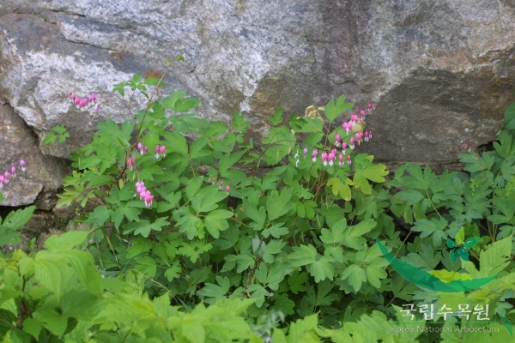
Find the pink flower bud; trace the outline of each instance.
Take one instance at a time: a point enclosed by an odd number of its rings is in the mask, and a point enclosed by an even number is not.
[[[11,168],[11,172],[12,176],[16,176],[16,172],[17,170],[15,166],[13,165]]]
[[[163,144],[163,146],[160,146],[159,151],[159,152],[163,158],[166,156],[166,148]]]
[[[357,123],[359,120],[358,116],[356,114],[352,114],[351,119],[353,122]],[[352,123],[351,126],[352,128]]]
[[[344,165],[343,158],[344,160],[344,155],[340,153],[339,158],[339,165],[342,166]]]
[[[350,166],[352,162],[351,161],[351,155],[347,155],[347,162]]]
[[[100,104],[96,103],[98,104],[95,104],[94,109],[95,112],[99,112],[100,108]]]
[[[308,149],[306,148],[305,147],[303,151],[304,155],[305,157],[308,153]]]
[[[349,147],[352,149],[356,148],[355,147],[354,142],[355,144],[355,140],[354,137],[351,137]]]
[[[0,175],[0,189],[2,189],[5,183],[5,181],[3,175]]]
[[[74,98],[74,103],[75,105],[80,107],[81,101],[81,99],[77,97]]]
[[[140,142],[138,142],[137,146],[137,150],[141,153],[139,154],[143,154],[144,149],[143,148],[143,144]]]
[[[26,168],[26,164],[24,160],[20,160],[19,164],[22,170],[22,172],[25,172]]]
[[[225,191],[226,189],[226,193],[229,194],[230,190],[230,186],[228,185],[227,184]]]
[[[360,115],[363,121],[365,119],[365,115],[366,115],[364,110],[362,108],[360,111]]]
[[[223,188],[223,181],[220,181],[219,186],[219,190],[222,190]]]

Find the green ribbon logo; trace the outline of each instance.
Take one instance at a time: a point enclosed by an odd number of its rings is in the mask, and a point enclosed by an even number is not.
[[[446,283],[432,274],[399,259],[395,258],[393,254],[377,239],[376,240],[382,253],[391,266],[396,271],[407,280],[422,288],[439,292],[463,292],[473,290],[481,287],[485,285],[498,277],[498,275],[490,277],[471,279],[464,278],[459,280],[453,280]],[[461,250],[456,252],[456,260],[458,255],[465,257],[463,252]],[[465,250],[465,248],[458,248]]]

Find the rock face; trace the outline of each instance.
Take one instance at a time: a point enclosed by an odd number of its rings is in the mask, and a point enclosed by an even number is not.
[[[515,74],[515,2],[510,0],[279,0],[275,1],[245,0],[104,1],[100,0],[4,0],[0,5],[0,100],[4,102],[3,112],[11,108],[24,123],[11,116],[0,124],[1,135],[21,127],[28,133],[16,137],[25,151],[34,146],[42,161],[30,161],[40,169],[51,160],[63,161],[73,147],[89,141],[98,121],[110,117],[119,122],[129,116],[119,99],[110,94],[113,85],[131,78],[133,74],[165,69],[165,58],[184,53],[185,61],[174,65],[166,79],[169,89],[186,88],[190,95],[202,98],[200,116],[225,120],[236,110],[248,115],[255,123],[257,133],[266,130],[268,116],[280,106],[288,113],[301,112],[309,105],[325,105],[329,98],[344,94],[360,108],[368,102],[377,102],[377,111],[367,119],[367,127],[374,129],[374,139],[363,148],[375,155],[378,161],[397,163],[409,161],[444,167],[454,165],[465,144],[476,147],[494,140],[501,126],[504,109],[514,99],[512,81]],[[34,184],[19,197],[3,203],[11,206],[32,203],[44,191],[57,190],[67,167],[66,163],[51,163],[44,168],[52,168],[52,180],[40,176],[27,178]],[[70,145],[52,150],[38,148],[38,142],[54,125],[65,125],[71,135]],[[70,91],[82,95],[92,92],[102,94],[101,111],[97,113],[90,108],[79,110],[67,99]],[[13,150],[9,157],[0,159],[0,170],[8,168],[21,152]],[[133,111],[143,99],[134,99]]]

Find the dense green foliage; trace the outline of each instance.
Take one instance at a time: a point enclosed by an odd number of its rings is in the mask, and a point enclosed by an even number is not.
[[[386,166],[373,162],[373,156],[363,153],[352,156],[352,164],[327,166],[311,157],[312,150],[331,151],[338,133],[349,144],[353,135],[333,123],[353,106],[342,96],[329,102],[324,109],[324,118],[293,115],[286,119],[280,109],[270,119],[271,128],[259,145],[250,138],[251,123],[236,112],[230,127],[219,121],[203,120],[190,112],[200,103],[180,90],[156,99],[158,79],[137,77],[114,88],[123,96],[128,89],[141,92],[149,99],[148,106],[120,125],[110,120],[100,123],[92,142],[71,154],[76,171],[66,178],[59,205],[79,204],[83,209],[93,197],[102,203],[90,212],[80,210],[70,232],[47,239],[45,250],[27,254],[19,250],[0,259],[0,332],[6,342],[157,342],[164,341],[187,342],[277,342],[425,342],[435,340],[458,342],[509,341],[514,312],[515,266],[512,259],[515,218],[515,107],[506,110],[505,126],[492,150],[479,155],[474,151],[460,155],[465,172],[446,172],[438,177],[431,169],[409,163],[399,168],[388,182]],[[398,258],[447,282],[461,279],[499,276],[486,285],[466,293],[441,293],[417,287],[392,270],[375,240],[379,239]],[[435,314],[444,304],[456,310],[461,303],[474,307],[489,304],[489,326],[499,332],[467,332],[474,318]],[[11,214],[0,227],[2,245],[13,242],[18,236],[16,230],[29,219],[33,207]],[[406,315],[404,304],[433,304],[435,308],[434,326],[416,311],[416,323]],[[67,138],[61,127],[44,143],[56,143],[56,136]],[[435,333],[423,329],[436,326],[451,332]],[[402,222],[406,231],[395,226]]]

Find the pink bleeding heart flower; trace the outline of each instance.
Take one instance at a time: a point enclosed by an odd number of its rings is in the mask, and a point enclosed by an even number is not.
[[[358,142],[358,145],[360,145],[360,141],[362,140],[363,134],[362,132],[357,132],[355,136]]]
[[[321,158],[322,162],[324,166],[327,166],[328,162],[327,164],[328,155],[327,152],[323,152]]]
[[[126,165],[128,169],[132,171],[135,164],[135,158],[134,156],[130,156],[127,160]]]
[[[314,149],[312,153],[312,162],[316,162],[317,157],[318,153],[318,150],[316,149]]]

